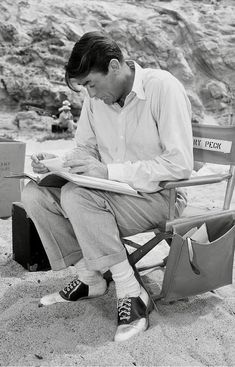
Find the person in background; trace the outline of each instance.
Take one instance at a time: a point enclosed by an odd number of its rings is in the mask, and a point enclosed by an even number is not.
[[[66,101],[63,101],[63,104],[61,108],[59,108],[60,116],[59,114],[59,119],[57,124],[62,131],[64,131],[73,132],[76,125],[73,120],[73,116],[71,112],[70,102],[68,100],[64,100]]]
[[[65,163],[72,173],[125,182],[141,193],[141,198],[98,190],[83,188],[70,183],[65,184],[61,189],[40,187],[31,182],[24,189],[22,199],[28,214],[34,222],[46,251],[53,270],[60,270],[71,265],[75,266],[77,277],[61,290],[52,294],[45,295],[40,301],[41,305],[48,306],[57,302],[70,302],[102,296],[107,292],[108,287],[103,275],[108,269],[111,273],[117,296],[117,312],[118,320],[114,341],[124,341],[146,330],[149,324],[149,314],[152,309],[152,302],[145,288],[139,281],[129,262],[121,238],[156,228],[163,230],[168,211],[169,191],[160,187],[159,181],[184,179],[190,176],[193,166],[193,152],[190,103],[183,85],[170,73],[161,69],[143,68],[133,60],[125,60],[122,52],[118,44],[105,34],[98,32],[89,32],[84,34],[74,46],[67,64],[65,78],[69,88],[79,93],[83,87],[87,91],[75,137],[77,146],[72,157]],[[47,170],[43,162],[44,155],[34,155],[32,163],[35,172],[44,174]],[[180,215],[186,205],[186,198],[180,190],[175,197],[176,217]]]

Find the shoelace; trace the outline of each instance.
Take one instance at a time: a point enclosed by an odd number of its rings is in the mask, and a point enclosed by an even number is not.
[[[130,319],[131,307],[131,298],[127,297],[119,299],[118,300],[117,309],[118,307],[118,313],[120,320],[124,320],[124,319],[128,320]]]
[[[81,284],[81,281],[79,279],[75,279],[71,281],[68,285],[64,287],[63,291],[65,292],[63,293],[68,293],[72,291],[75,287]]]

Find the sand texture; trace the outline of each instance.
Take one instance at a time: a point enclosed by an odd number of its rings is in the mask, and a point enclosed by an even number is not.
[[[158,310],[153,311],[150,316],[150,327],[146,332],[126,342],[114,344],[113,339],[116,327],[116,302],[114,288],[112,282],[108,294],[100,298],[65,304],[59,304],[48,307],[38,307],[38,302],[41,296],[62,288],[74,275],[74,268],[70,268],[60,272],[29,272],[12,259],[11,218],[7,220],[0,220],[0,267],[1,277],[0,300],[0,366],[144,366],[235,366],[235,288],[234,284],[220,288],[213,293],[209,292],[188,299],[170,304],[157,303]],[[205,204],[209,208],[218,207],[221,203],[223,184],[218,184],[214,190],[207,187],[200,188],[197,192],[194,188],[189,193],[189,198],[199,206]],[[155,280],[155,288],[159,288],[161,281],[162,273],[155,272],[151,274],[150,283]],[[43,145],[38,144],[36,148],[49,151],[55,148],[48,142]],[[68,148],[69,143],[61,141],[57,145],[61,151]],[[28,153],[35,148],[29,141],[28,146]],[[206,166],[203,171],[212,171],[211,167]]]

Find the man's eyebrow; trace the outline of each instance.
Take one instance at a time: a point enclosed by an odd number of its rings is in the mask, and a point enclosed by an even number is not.
[[[88,80],[84,83],[82,83],[82,87],[83,85],[84,87],[91,81]]]

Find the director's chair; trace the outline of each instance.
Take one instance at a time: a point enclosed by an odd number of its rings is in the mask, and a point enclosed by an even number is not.
[[[164,227],[160,233],[158,229],[154,229],[155,236],[149,241],[141,246],[134,242],[127,239],[123,239],[124,244],[134,247],[136,250],[128,255],[129,262],[134,268],[140,280],[141,271],[162,268],[167,264],[167,257],[160,262],[150,266],[146,266],[136,269],[137,262],[141,259],[159,243],[164,239],[170,244],[172,236],[176,231],[177,227],[184,225],[185,232],[193,225],[200,225],[209,219],[218,218],[223,217],[228,214],[235,218],[235,211],[230,209],[231,202],[235,183],[235,126],[216,126],[192,123],[193,133],[193,148],[195,165],[198,165],[207,163],[225,166],[229,169],[226,173],[220,173],[198,176],[176,181],[171,181],[161,182],[160,185],[162,188],[170,190],[169,210],[168,217]],[[176,192],[178,188],[184,188],[192,186],[210,185],[226,181],[223,205],[221,209],[212,210],[208,210],[208,208],[200,209],[200,214],[198,209],[190,205],[184,210],[183,215],[179,218],[175,219],[175,204]]]

